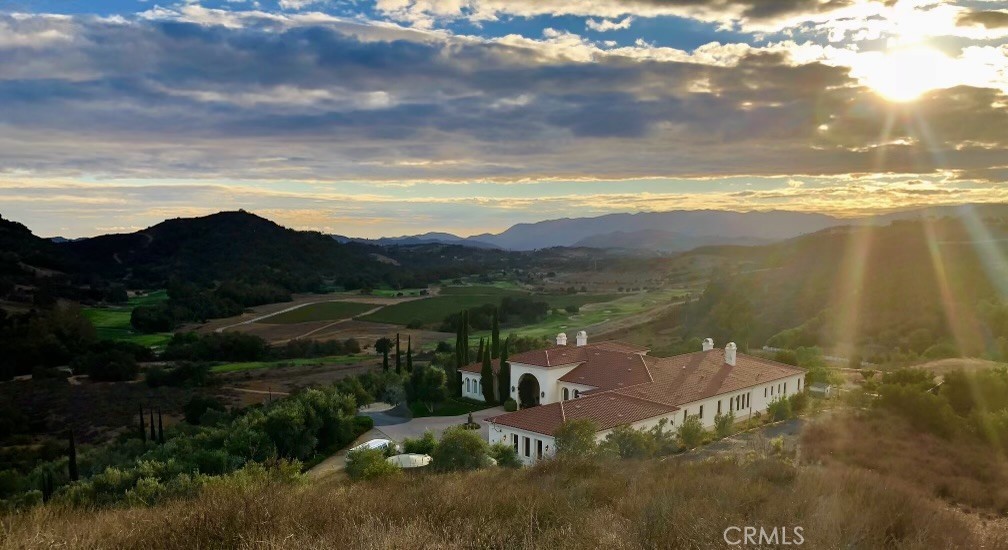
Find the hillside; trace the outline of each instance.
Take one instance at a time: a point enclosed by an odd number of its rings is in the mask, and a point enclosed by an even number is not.
[[[721,548],[724,530],[731,525],[786,526],[801,526],[806,548],[974,548],[999,539],[1000,531],[990,528],[975,533],[968,521],[941,502],[897,480],[842,466],[796,468],[768,458],[747,464],[728,462],[693,463],[677,460],[565,465],[557,462],[520,470],[496,469],[457,474],[404,476],[379,482],[350,483],[332,478],[305,486],[290,486],[253,478],[213,484],[193,500],[185,499],[151,507],[100,510],[42,507],[6,519],[0,549],[40,546],[103,548],[484,548]]]
[[[1008,329],[1001,292],[1008,277],[1008,265],[1002,261],[1008,251],[1008,226],[997,217],[982,221],[945,218],[931,221],[897,221],[890,225],[834,228],[776,244],[759,247],[709,247],[693,251],[687,255],[716,255],[741,266],[735,272],[718,272],[700,300],[691,307],[687,323],[690,336],[708,332],[720,339],[744,340],[751,346],[769,345],[779,347],[818,346],[849,351],[864,348],[866,354],[905,359],[946,357],[960,354],[999,357],[1008,352]]]

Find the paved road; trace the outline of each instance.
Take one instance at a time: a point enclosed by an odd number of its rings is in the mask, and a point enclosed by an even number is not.
[[[379,403],[360,409],[360,414],[372,417],[376,427],[358,438],[349,448],[373,439],[388,439],[399,442],[406,438],[418,438],[427,430],[432,431],[438,440],[446,429],[463,424],[467,421],[468,415],[441,417],[408,418],[394,414],[394,408],[387,404]],[[347,449],[343,449],[307,471],[309,477],[315,478],[344,469]],[[489,417],[504,413],[503,407],[495,407],[473,413],[473,421],[481,424],[480,434],[485,440],[489,432],[488,424],[484,420]]]

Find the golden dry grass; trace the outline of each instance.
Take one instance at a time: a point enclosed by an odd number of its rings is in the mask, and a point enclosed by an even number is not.
[[[355,484],[337,479],[301,486],[267,484],[209,487],[197,499],[172,502],[155,507],[90,511],[44,507],[2,520],[0,548],[362,548],[694,548],[725,547],[721,534],[728,525],[803,526],[808,548],[962,548],[1003,546],[1004,539],[981,536],[963,517],[901,481],[839,465],[796,469],[777,461],[761,460],[747,464],[728,462],[690,464],[668,461],[573,464],[550,463],[525,470],[490,470],[464,474],[405,476],[393,480]]]

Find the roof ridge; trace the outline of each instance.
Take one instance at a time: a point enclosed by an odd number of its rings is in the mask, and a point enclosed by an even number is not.
[[[560,401],[559,401],[561,416],[561,422],[566,422],[566,419],[564,405],[564,401],[562,400]]]
[[[646,373],[647,373],[649,378],[652,383],[654,382],[654,379],[651,373],[646,361],[644,360],[643,355],[637,355],[645,369]]]

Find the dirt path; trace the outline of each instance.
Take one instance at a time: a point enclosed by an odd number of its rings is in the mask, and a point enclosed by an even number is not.
[[[356,318],[373,314],[384,308],[386,306],[380,306],[361,313],[354,317],[338,320],[300,335],[292,339],[304,339],[314,334],[325,330],[337,325],[348,322]]]

